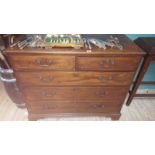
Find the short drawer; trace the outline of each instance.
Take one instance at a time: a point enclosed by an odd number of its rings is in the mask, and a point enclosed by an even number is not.
[[[119,113],[120,111],[122,106],[120,105],[116,105],[108,103],[102,102],[67,102],[61,101],[63,102],[40,102],[39,104],[35,103],[31,103],[27,105],[28,111],[32,113],[51,113],[97,113],[99,112],[104,113]]]
[[[141,58],[140,57],[134,58],[136,57],[79,57],[78,56],[77,61],[78,70],[83,71],[83,70],[93,71],[97,70],[95,71],[135,71],[139,63]]]
[[[117,104],[118,103],[117,101],[121,102],[125,97],[126,94],[128,90],[128,87],[90,87],[91,86],[87,87],[46,87],[28,87],[23,89],[23,92],[26,99],[32,101],[48,100],[53,101],[104,101],[112,101]]]
[[[111,85],[116,86],[120,85],[123,86],[127,86],[130,84],[131,84],[134,73],[135,72],[46,72],[41,71],[39,72],[16,72],[16,76],[18,84],[22,85],[37,86],[67,86],[76,85],[83,86],[96,85],[109,86]]]
[[[18,55],[10,55],[9,57],[11,65],[14,69],[15,70],[67,70],[72,71],[70,70],[75,70],[75,57],[73,56],[67,56],[49,55],[44,55],[46,54],[40,55],[34,55],[20,54]]]

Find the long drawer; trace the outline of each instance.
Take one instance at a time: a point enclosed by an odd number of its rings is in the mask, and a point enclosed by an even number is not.
[[[116,113],[120,112],[121,106],[122,105],[116,105],[109,102],[63,102],[65,101],[59,102],[44,102],[46,101],[38,103],[30,102],[27,105],[28,111],[32,113],[44,113],[42,112],[49,113],[83,113],[96,113],[100,112],[107,113],[111,113],[116,112]]]
[[[51,72],[41,71],[39,72],[16,72],[16,75],[17,81],[20,85],[39,86],[61,86],[74,85],[85,86],[93,85],[106,86],[108,85],[119,86],[117,85],[126,86],[130,84],[131,84],[134,73],[135,72]]]
[[[90,87],[27,87],[23,89],[23,92],[26,99],[32,101],[48,100],[53,101],[94,101],[103,101],[103,100],[113,101],[117,103],[117,101],[123,100],[126,93],[128,89],[128,87],[92,87],[88,86]]]
[[[78,56],[77,61],[78,70],[84,71],[88,70],[89,71],[120,71],[135,71],[141,58],[139,57],[79,57]]]
[[[11,65],[12,66],[14,70],[66,70],[70,71],[75,70],[75,56],[68,56],[50,55],[44,55],[46,54],[38,55],[26,55],[21,54],[17,55],[10,55],[9,57]]]

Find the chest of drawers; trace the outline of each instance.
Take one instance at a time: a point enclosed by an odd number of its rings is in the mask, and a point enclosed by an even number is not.
[[[23,101],[24,101],[28,110],[28,114],[29,120],[35,120],[37,119],[55,116],[103,116],[110,117],[115,120],[121,116],[120,112],[124,101],[127,94],[137,68],[142,56],[144,53],[124,35],[117,35],[123,47],[123,51],[115,49],[101,50],[103,49],[93,48],[91,52],[84,49],[70,49],[64,48],[47,50],[35,49],[30,49],[26,48],[22,50],[14,49],[6,49],[5,54],[7,59],[14,71],[14,74],[17,80],[17,84],[22,94]]]

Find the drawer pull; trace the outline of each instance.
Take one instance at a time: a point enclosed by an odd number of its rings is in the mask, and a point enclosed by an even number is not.
[[[51,76],[45,77],[39,76],[40,81],[45,82],[50,82],[55,78]]]
[[[108,65],[112,64],[110,65],[115,65],[115,61],[113,60],[109,61],[111,60],[104,60],[100,62],[100,65],[110,64]]]
[[[95,107],[93,108],[104,108],[106,107],[102,104],[98,104],[93,106]]]
[[[110,64],[115,65],[115,61],[114,60],[110,62],[112,63]]]
[[[109,75],[108,80],[112,80],[113,79],[111,75],[110,77]]]
[[[42,59],[38,59],[37,61],[36,59],[36,63],[41,66],[46,67],[54,63],[53,62],[52,60]]]
[[[55,109],[59,107],[57,105],[53,105],[47,104],[43,107],[46,109]]]
[[[42,92],[43,95],[47,97],[50,97],[56,95],[56,92],[46,93],[48,92]]]
[[[102,77],[98,77],[98,80],[103,81],[105,79]]]
[[[112,80],[113,79],[112,76],[110,76],[106,79],[100,76],[99,78],[98,76],[98,80],[103,81],[108,80]]]
[[[100,96],[103,97],[101,96],[105,96],[109,93],[105,92],[96,92],[96,95]]]

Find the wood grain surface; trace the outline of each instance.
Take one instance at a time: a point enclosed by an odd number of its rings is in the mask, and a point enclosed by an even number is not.
[[[123,105],[123,107],[121,111],[121,115],[122,114],[119,120],[122,121],[155,121],[155,98],[134,98],[132,102],[134,103],[129,106]],[[28,119],[28,113],[26,108],[22,109],[18,108],[11,100],[8,96],[6,92],[2,83],[0,81],[0,121],[27,121]],[[111,119],[107,117],[101,116],[86,116],[80,117],[76,116],[68,117],[48,117],[48,115],[46,119],[40,119],[40,121],[83,121],[110,121]]]
[[[110,116],[113,120],[117,120],[121,115],[120,111],[124,100],[128,91],[139,63],[142,57],[145,53],[124,35],[115,35],[123,46],[123,50],[119,50],[118,48],[107,48],[106,50],[98,48],[92,45],[92,50],[90,51],[84,48],[79,49],[67,48],[53,48],[49,50],[34,48],[27,48],[20,50],[15,48],[9,49],[9,48],[5,51],[5,55],[9,63],[15,72],[14,74],[17,80],[17,84],[28,109],[29,114],[28,118],[31,120],[53,116],[74,116],[78,115],[101,116]],[[85,37],[91,36],[104,40],[108,39],[111,35],[86,35]],[[44,102],[48,100],[48,103]]]
[[[132,57],[78,57],[77,59],[78,66],[78,70],[90,71],[94,70],[99,71],[126,71],[128,68],[128,71],[135,71],[141,59],[140,57],[136,57],[138,58],[136,59]]]
[[[121,86],[127,86],[131,84],[133,76],[134,76],[134,72],[49,72],[41,71],[39,72],[18,72],[15,74],[17,79],[17,81],[20,85],[39,86],[74,86],[72,85],[85,86],[95,85],[102,86]]]

